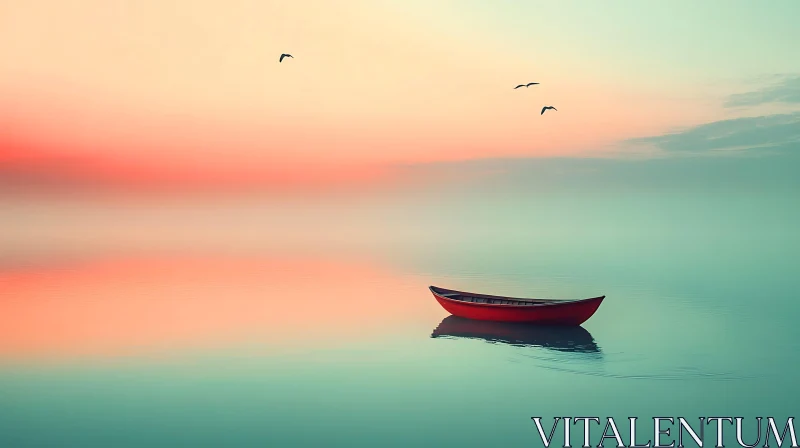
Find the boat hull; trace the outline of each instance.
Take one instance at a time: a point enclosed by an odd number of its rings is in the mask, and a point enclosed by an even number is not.
[[[580,325],[593,316],[604,300],[604,296],[581,300],[571,301],[562,301],[522,306],[516,305],[477,303],[467,302],[446,297],[432,290],[433,295],[442,307],[452,315],[468,319],[490,321],[532,323],[547,325]]]

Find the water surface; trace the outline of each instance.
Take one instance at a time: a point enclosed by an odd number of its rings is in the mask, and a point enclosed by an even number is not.
[[[542,446],[530,417],[543,416],[548,426],[554,416],[642,417],[663,416],[794,416],[799,395],[796,381],[798,339],[798,202],[790,190],[751,194],[676,191],[593,194],[583,193],[439,196],[419,194],[384,201],[294,206],[247,203],[184,207],[115,207],[75,203],[62,206],[6,203],[6,213],[15,219],[12,237],[6,236],[0,283],[0,447],[426,446]],[[580,328],[546,332],[500,324],[476,324],[447,316],[426,288],[432,284],[455,289],[514,296],[573,298],[607,295],[599,311]],[[580,444],[577,426],[572,444]]]

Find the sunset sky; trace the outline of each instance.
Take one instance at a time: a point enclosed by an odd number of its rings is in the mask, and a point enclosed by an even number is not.
[[[718,131],[729,137],[729,150],[800,142],[800,60],[797,56],[799,3],[795,1],[749,2],[530,1],[524,2],[385,0],[321,1],[100,0],[58,1],[0,2],[0,176],[7,178],[148,184],[227,184],[302,185],[381,179],[391,167],[507,157],[591,157],[664,156],[674,146],[697,144],[702,151]],[[768,139],[758,132],[766,126],[777,126]],[[542,84],[513,91],[515,85],[532,81]],[[545,104],[559,109],[539,115]],[[283,51],[295,56],[278,64]]]

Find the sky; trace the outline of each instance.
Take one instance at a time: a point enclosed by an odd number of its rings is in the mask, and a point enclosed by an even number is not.
[[[800,3],[791,0],[760,3],[741,1],[691,2],[583,1],[372,0],[332,1],[88,0],[32,0],[24,2],[0,1],[0,183],[104,187],[123,185],[136,189],[179,187],[191,189],[262,188],[285,192],[306,188],[372,184],[396,178],[396,172],[420,167],[504,159],[646,159],[709,154],[780,153],[796,149],[800,140],[800,63],[794,43],[800,41]],[[534,81],[542,84],[515,91],[515,85]],[[545,104],[559,109],[539,114]],[[285,51],[295,58],[277,62]]]

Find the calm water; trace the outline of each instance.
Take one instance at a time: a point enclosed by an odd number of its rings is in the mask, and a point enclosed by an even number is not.
[[[699,416],[795,416],[800,392],[796,385],[798,339],[798,198],[790,190],[745,194],[739,192],[561,193],[557,195],[436,196],[417,193],[380,202],[349,202],[325,206],[236,203],[176,207],[9,203],[3,209],[15,229],[5,236],[0,286],[0,447],[10,447],[503,446],[542,446],[531,417],[584,416],[606,417]],[[584,327],[555,334],[500,325],[481,326],[449,318],[426,289],[430,284],[497,294],[573,298],[606,294],[607,300]],[[572,446],[581,446],[580,428],[575,426]],[[592,444],[597,445],[602,428],[593,429]],[[652,438],[652,423],[642,441]]]

